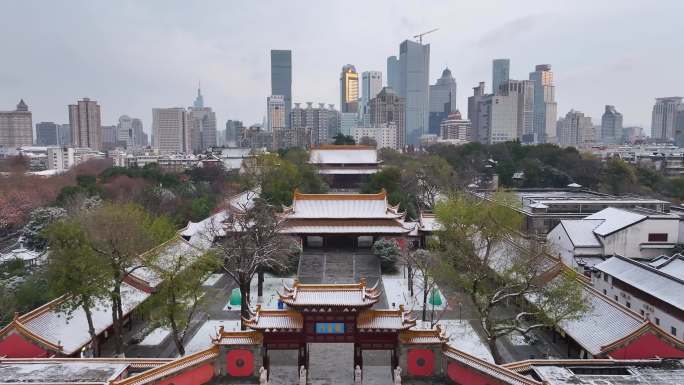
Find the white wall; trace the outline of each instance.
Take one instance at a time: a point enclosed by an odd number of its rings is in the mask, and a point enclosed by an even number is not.
[[[657,242],[648,242],[648,233],[668,233],[668,238],[667,243],[678,243],[679,229],[679,219],[647,219],[610,235],[602,239],[604,246],[604,254],[609,255],[618,254],[630,258],[635,258],[654,257],[659,255],[671,253],[672,249],[665,248],[655,249],[641,249],[641,244],[657,244]]]
[[[612,285],[612,277],[607,277],[607,281],[604,280],[602,272],[600,277],[596,275],[592,275],[592,284],[599,292],[603,293],[613,300],[623,305],[627,306],[628,301],[631,310],[640,315],[643,309],[643,315],[656,325],[656,317],[659,323],[658,326],[666,332],[671,334],[671,327],[675,327],[677,332],[676,336],[680,339],[684,339],[684,320],[681,320],[659,308],[658,308],[642,299],[631,295]]]

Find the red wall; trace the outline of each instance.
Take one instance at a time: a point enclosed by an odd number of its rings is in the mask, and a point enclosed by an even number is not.
[[[12,333],[0,342],[0,356],[5,356],[8,358],[37,358],[49,356],[48,352],[29,340],[17,333]]]
[[[200,385],[206,383],[212,379],[214,375],[214,371],[213,364],[205,364],[205,365],[198,367],[186,372],[184,372],[176,376],[164,379],[161,381],[154,384],[156,385],[167,385],[171,384],[178,385]]]
[[[434,371],[435,363],[435,355],[433,351],[428,349],[409,349],[407,355],[407,366],[409,374],[415,376],[432,376]]]
[[[447,374],[450,380],[458,384],[467,385],[502,385],[502,383],[471,368],[468,368],[456,362],[452,361],[448,363],[447,370]]]
[[[626,346],[608,353],[612,357],[618,359],[645,359],[658,357],[665,358],[684,358],[684,351],[678,349],[664,342],[657,336],[651,333],[646,333]]]

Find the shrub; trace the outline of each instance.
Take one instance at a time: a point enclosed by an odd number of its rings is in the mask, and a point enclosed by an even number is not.
[[[372,249],[373,254],[377,256],[380,260],[381,268],[382,272],[389,272],[396,271],[396,264],[399,258],[400,252],[399,246],[395,240],[389,239],[379,239],[373,244]]]

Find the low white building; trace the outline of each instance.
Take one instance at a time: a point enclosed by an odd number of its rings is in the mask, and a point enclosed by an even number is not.
[[[87,148],[61,147],[47,147],[47,168],[51,170],[67,170],[74,166],[91,159],[101,159],[106,157],[104,153]]]
[[[352,135],[357,143],[361,143],[363,138],[373,139],[376,143],[378,149],[383,148],[399,149],[397,139],[397,130],[394,124],[385,125],[387,124],[375,127],[355,127],[351,129]]]
[[[547,239],[550,253],[559,256],[564,263],[581,272],[613,255],[619,255],[634,259],[644,259],[649,260],[664,254],[671,254],[674,247],[679,241],[680,218],[676,215],[648,210],[634,209],[621,209],[609,207],[583,219],[575,220],[563,220],[547,234]]]
[[[615,256],[595,266],[596,271],[592,276],[592,284],[599,291],[643,316],[667,332],[680,339],[684,339],[684,284],[684,256],[676,254],[671,257],[661,257],[649,263],[644,263],[620,256]]]

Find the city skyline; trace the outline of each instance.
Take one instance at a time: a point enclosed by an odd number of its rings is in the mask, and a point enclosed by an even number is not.
[[[493,58],[511,58],[510,78],[524,80],[537,63],[551,63],[557,88],[558,111],[581,110],[594,117],[600,116],[606,104],[615,105],[624,115],[625,125],[642,125],[650,133],[651,111],[655,98],[680,95],[684,77],[676,68],[681,54],[675,51],[677,34],[665,33],[678,24],[675,16],[682,7],[677,1],[659,2],[658,9],[640,6],[646,1],[557,4],[530,1],[528,6],[504,3],[457,5],[437,1],[430,7],[405,3],[388,12],[386,3],[371,4],[364,12],[376,12],[379,22],[350,29],[337,28],[340,21],[305,17],[317,13],[333,14],[339,5],[314,3],[229,5],[221,3],[211,4],[212,12],[205,12],[209,5],[186,8],[189,15],[201,15],[204,23],[188,23],[194,18],[172,8],[160,10],[159,3],[129,3],[125,6],[83,3],[70,5],[30,2],[2,4],[3,10],[23,17],[10,18],[0,28],[2,45],[14,53],[0,70],[0,110],[10,110],[22,97],[31,107],[34,122],[68,123],[67,105],[85,96],[98,101],[102,108],[102,125],[113,125],[122,114],[140,117],[147,133],[152,126],[152,107],[191,107],[197,83],[200,79],[206,104],[215,110],[219,127],[228,119],[259,123],[264,117],[263,101],[270,91],[270,49],[292,50],[292,102],[320,101],[339,104],[339,67],[350,62],[361,72],[373,70],[385,72],[387,56],[396,55],[399,42],[437,26],[440,30],[425,37],[424,43],[430,44],[430,84],[434,83],[447,65],[463,91],[485,81],[489,92]],[[61,18],[66,21],[73,17],[92,24],[92,33],[72,40],[75,28],[88,28],[60,22],[60,29],[37,28]],[[238,19],[233,23],[220,23],[226,16],[237,13],[246,21],[260,16],[264,22],[252,27]],[[649,53],[634,55],[618,49],[628,44],[646,46]],[[658,19],[658,23],[644,22],[624,30],[620,21],[637,17],[646,21]],[[468,92],[458,94],[457,108],[465,112]],[[49,70],[44,70],[44,55],[54,59]],[[283,23],[289,16],[302,18],[298,23]],[[263,25],[269,25],[269,33],[257,33]],[[460,23],[449,23],[452,16],[459,15]],[[564,45],[571,38],[584,44]],[[591,4],[592,12],[587,15],[583,5]],[[128,56],[137,60],[110,60]],[[51,36],[52,45],[40,44]],[[21,30],[22,41],[13,38]],[[114,85],[126,83],[125,91]],[[26,15],[33,21],[28,29]],[[641,91],[627,93],[627,87]],[[76,48],[91,50],[87,55]]]

